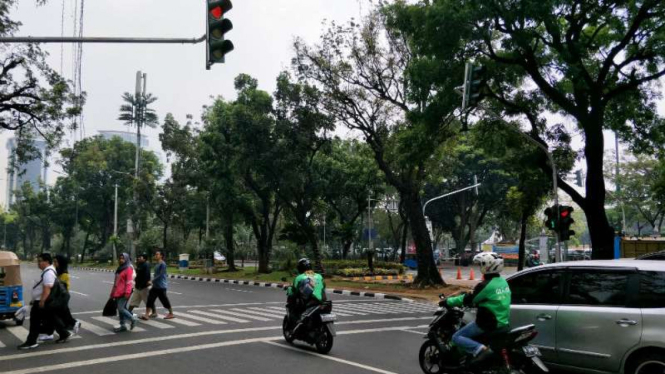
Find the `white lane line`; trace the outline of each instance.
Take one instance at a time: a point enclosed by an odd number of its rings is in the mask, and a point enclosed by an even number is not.
[[[340,310],[344,313],[348,313],[348,314],[365,316],[369,314],[355,310],[350,309],[350,308],[338,306],[337,307],[333,305],[333,311]]]
[[[29,333],[27,329],[25,327],[21,326],[10,326],[12,327],[8,327],[5,329],[19,340],[19,341],[24,342],[26,341]]]
[[[182,315],[178,314],[177,313],[177,317],[173,319],[167,320],[171,323],[173,323],[191,327],[198,326],[200,326],[200,324],[195,322],[187,321],[189,320],[184,320],[179,317]]]
[[[146,343],[159,342],[173,340],[179,340],[204,336],[210,336],[241,333],[256,332],[275,330],[282,330],[281,323],[279,326],[257,327],[239,329],[221,330],[215,330],[192,333],[179,334],[139,339],[125,340],[117,342],[99,344],[95,344],[42,351],[28,352],[18,355],[10,355],[0,356],[0,362],[59,354],[117,347],[137,345],[145,345]],[[390,319],[346,321],[335,323],[339,325],[367,324],[376,323],[402,322],[400,321],[412,322],[420,320],[431,319],[428,317],[405,317]],[[397,330],[414,328],[414,326],[404,326],[395,328]],[[420,328],[420,325],[415,328]]]
[[[114,283],[115,282],[106,281],[102,281],[102,283],[109,284],[113,285]]]
[[[237,308],[234,308],[230,310],[249,315],[255,315],[271,319],[278,319],[278,320],[283,318],[283,315],[279,315],[275,313],[270,313],[259,311],[254,310]]]
[[[360,305],[354,305],[353,307],[349,307],[349,309],[368,313],[373,314],[392,314],[396,313],[394,311],[390,311],[385,309],[371,308]]]
[[[154,320],[150,320],[146,321],[139,318],[138,322],[146,325],[160,329],[168,329],[173,328],[175,327],[168,324],[159,322],[158,322]]]
[[[71,293],[79,295],[86,297],[90,296],[89,295],[75,291],[71,290],[68,292]]]
[[[119,325],[119,321],[109,317],[93,317],[91,318],[95,320],[115,327]],[[146,331],[146,330],[140,327],[136,327],[130,332],[142,332]]]
[[[382,310],[395,312],[396,313],[422,313],[422,311],[403,306],[397,305],[388,307],[379,305],[374,305],[374,307]]]
[[[0,342],[0,348],[2,348],[6,347],[4,343],[1,341]]]
[[[198,345],[146,352],[121,355],[67,363],[22,369],[4,372],[4,374],[24,374],[48,372],[102,364],[120,362],[136,359],[145,359],[145,357],[152,357],[168,355],[222,347],[261,342],[283,339],[282,337],[269,337],[267,338],[257,338],[231,341]]]
[[[86,321],[82,321],[81,325],[81,329],[89,331],[96,335],[101,336],[105,336],[112,335],[115,333],[108,329],[100,327],[91,323]]]
[[[227,324],[227,322],[212,319],[190,314],[185,314],[178,312],[179,313],[174,313],[176,317],[177,318],[171,321],[173,321],[178,320],[182,318],[184,318],[207,323],[215,325],[220,325]]]
[[[76,279],[80,279],[80,277],[76,276],[70,275],[71,278]]]
[[[405,329],[400,331],[416,334],[420,336],[426,335],[427,333],[420,332],[418,331],[414,331],[409,329]]]
[[[271,304],[284,304],[284,301],[279,301],[275,302],[263,302],[243,303],[223,304],[201,305],[174,306],[173,309],[180,309],[203,308],[216,308],[220,307],[243,306],[261,306]],[[93,311],[73,312],[72,315],[97,314],[101,314],[103,310],[97,310]],[[281,310],[285,310],[282,307]]]
[[[236,317],[246,318],[250,320],[256,320],[264,322],[270,321],[272,320],[261,317],[257,317],[251,316],[241,313],[234,312],[227,310],[218,309],[214,309],[209,312],[219,313],[218,318],[229,320],[234,322],[243,323],[252,322],[247,320],[241,319]]]
[[[265,344],[267,344],[298,352],[337,362],[363,369],[368,371],[385,374],[398,374],[393,372],[388,371],[374,367],[343,359],[336,357],[325,355],[315,352],[300,349],[295,347],[287,346],[281,343],[278,343],[274,341],[264,341]]]
[[[166,292],[169,294],[181,295],[183,294],[178,292],[172,291],[170,291],[170,290]]]

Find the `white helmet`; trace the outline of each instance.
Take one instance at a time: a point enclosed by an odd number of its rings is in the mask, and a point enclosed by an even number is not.
[[[502,272],[504,268],[504,261],[502,257],[496,253],[492,252],[484,252],[476,255],[473,259],[473,263],[479,265],[480,269],[483,274],[497,274]]]

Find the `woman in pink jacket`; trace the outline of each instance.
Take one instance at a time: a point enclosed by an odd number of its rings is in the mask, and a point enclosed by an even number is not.
[[[119,265],[115,273],[115,279],[110,296],[116,300],[119,316],[120,325],[114,328],[115,333],[127,331],[126,321],[130,320],[130,329],[134,328],[136,324],[136,319],[134,318],[132,313],[127,310],[127,303],[131,295],[133,288],[133,268],[131,265],[130,258],[127,253],[123,253],[118,259]]]

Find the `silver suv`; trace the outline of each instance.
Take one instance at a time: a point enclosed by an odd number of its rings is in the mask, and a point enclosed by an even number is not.
[[[608,260],[594,261],[567,262],[536,267],[507,277],[512,292],[511,325],[516,326],[535,324],[540,335],[532,342],[541,349],[544,361],[554,367],[598,372],[636,374],[665,374],[665,265],[662,261]]]

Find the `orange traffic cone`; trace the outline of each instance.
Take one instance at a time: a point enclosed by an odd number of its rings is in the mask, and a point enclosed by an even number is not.
[[[462,276],[461,269],[462,268],[458,267],[457,276],[457,280],[461,280],[463,279]]]
[[[473,268],[471,268],[470,273],[469,280],[475,280],[475,276]]]

